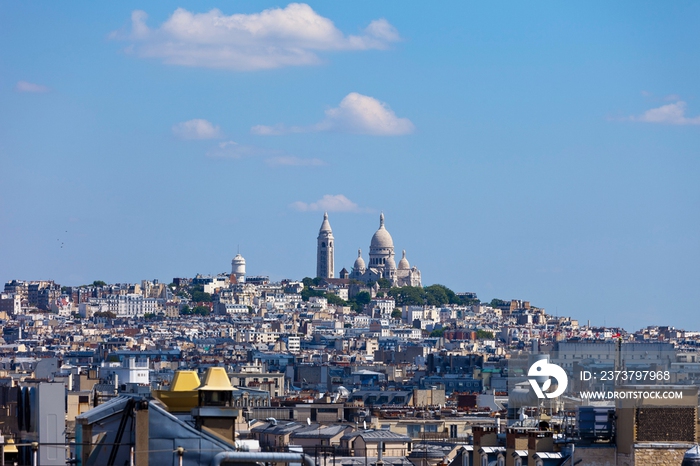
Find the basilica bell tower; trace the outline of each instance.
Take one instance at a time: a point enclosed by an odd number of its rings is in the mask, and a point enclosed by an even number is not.
[[[317,269],[316,276],[322,278],[334,278],[334,240],[331,227],[328,219],[328,215],[326,211],[317,239]]]

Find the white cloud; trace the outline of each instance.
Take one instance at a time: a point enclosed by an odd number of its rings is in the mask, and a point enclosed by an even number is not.
[[[222,134],[219,126],[215,126],[209,121],[202,119],[194,119],[187,121],[176,124],[172,128],[173,134],[177,137],[181,139],[191,140],[196,139],[214,139],[222,137]]]
[[[18,81],[14,89],[19,92],[38,93],[47,93],[50,89],[46,86],[25,81]]]
[[[240,159],[246,157],[263,155],[269,152],[254,146],[241,145],[234,141],[229,140],[224,142],[219,143],[216,147],[210,150],[205,154],[209,157],[217,158]]]
[[[272,167],[289,166],[323,166],[328,165],[323,160],[316,158],[302,158],[294,156],[278,156],[269,158],[265,161],[267,165]]]
[[[384,19],[374,20],[358,35],[346,35],[336,28],[331,20],[316,13],[308,4],[292,3],[284,8],[270,8],[259,13],[226,15],[216,8],[206,13],[194,13],[179,7],[159,28],[151,29],[146,24],[147,14],[139,10],[132,12],[130,32],[114,31],[109,37],[131,41],[133,45],[126,49],[140,57],[161,59],[164,63],[185,66],[230,69],[244,71],[315,64],[321,61],[317,53],[323,51],[385,49],[392,43],[401,39],[393,26]]]
[[[373,98],[356,93],[349,93],[341,102],[339,107],[327,110],[325,120],[317,125],[319,130],[326,130],[378,135],[402,135],[412,133],[415,128],[412,122],[406,118],[398,118],[388,105]]]
[[[257,135],[270,136],[287,134],[298,133],[302,133],[311,131],[311,129],[297,126],[288,127],[282,124],[272,126],[260,125],[253,126],[251,129],[251,133]]]
[[[397,117],[387,104],[372,97],[353,92],[347,95],[340,103],[338,107],[326,110],[325,119],[314,125],[306,127],[278,125],[272,126],[258,125],[251,128],[252,133],[258,135],[278,135],[303,132],[313,132],[328,131],[385,136],[392,136],[410,134],[416,129],[410,119]]]
[[[361,208],[355,203],[351,201],[345,196],[341,194],[335,195],[326,194],[320,200],[311,203],[307,203],[299,201],[294,202],[290,206],[292,209],[300,211],[317,211],[340,212],[361,212],[369,210]]]
[[[633,116],[628,119],[635,121],[651,123],[678,125],[700,125],[700,116],[692,117],[686,117],[686,103],[680,100],[674,103],[664,105],[660,107],[648,110],[641,115],[637,116]]]

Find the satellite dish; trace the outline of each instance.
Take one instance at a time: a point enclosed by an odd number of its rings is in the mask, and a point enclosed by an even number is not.
[[[363,426],[364,430],[367,430],[367,425],[366,421],[363,421]]]
[[[307,425],[309,425],[310,427],[311,423],[310,418],[307,417]]]

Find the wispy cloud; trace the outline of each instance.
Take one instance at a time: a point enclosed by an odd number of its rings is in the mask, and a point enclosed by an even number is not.
[[[15,86],[15,90],[19,92],[34,93],[44,93],[49,92],[50,89],[46,86],[25,81],[18,81]]]
[[[216,158],[240,159],[246,157],[266,155],[270,155],[271,151],[270,151],[253,146],[246,145],[242,145],[230,140],[230,141],[221,142],[214,148],[208,151],[206,155],[209,157]]]
[[[397,117],[387,104],[371,97],[354,92],[347,95],[340,103],[338,107],[326,110],[325,117],[321,122],[307,127],[299,126],[287,126],[280,124],[273,126],[258,125],[251,128],[253,134],[266,136],[305,132],[318,132],[327,131],[384,136],[393,136],[409,134],[416,130],[410,119]]]
[[[115,31],[110,34],[111,38],[129,40],[133,44],[126,49],[140,57],[161,59],[164,63],[185,66],[229,69],[243,71],[318,64],[321,60],[317,52],[328,51],[384,49],[401,39],[395,28],[385,19],[374,20],[358,35],[346,35],[337,28],[331,20],[318,14],[308,5],[300,3],[292,3],[284,8],[270,8],[259,13],[225,15],[217,8],[205,13],[194,13],[179,7],[159,28],[151,29],[146,23],[147,15],[144,11],[136,10],[131,13],[131,31]]]
[[[172,131],[175,136],[181,139],[192,140],[217,139],[223,136],[219,126],[215,126],[210,122],[204,119],[194,119],[187,121],[176,124],[172,127]]]
[[[686,102],[679,100],[679,101],[648,110],[641,115],[628,117],[632,121],[651,123],[675,125],[700,125],[700,116],[690,117],[686,117]]]
[[[324,195],[319,201],[308,203],[297,201],[291,204],[290,207],[295,210],[304,212],[309,211],[347,212],[352,212],[357,213],[370,211],[370,209],[362,208],[342,194],[332,195],[328,194]]]
[[[315,158],[302,158],[294,156],[278,156],[269,158],[265,161],[267,165],[272,167],[295,166],[304,166],[308,167],[315,166],[324,166],[328,164],[321,159]]]
[[[317,158],[306,158],[290,155],[280,150],[264,148],[252,145],[240,144],[232,140],[228,140],[219,143],[214,147],[207,151],[206,156],[212,158],[240,160],[241,159],[251,157],[258,157],[262,159],[267,166],[272,168],[289,167],[316,167],[328,165],[325,161]]]

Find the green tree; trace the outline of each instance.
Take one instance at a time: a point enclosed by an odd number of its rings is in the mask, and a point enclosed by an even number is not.
[[[447,289],[441,285],[431,285],[431,286],[424,288],[425,294],[425,298],[426,304],[433,306],[439,306],[447,304],[450,301],[445,290]]]
[[[489,331],[481,330],[477,330],[477,339],[491,339],[495,338],[493,332]]]
[[[97,281],[93,281],[92,285],[96,287],[102,287],[107,285],[107,283],[103,281],[99,280],[95,280]]]
[[[208,316],[211,312],[210,308],[206,306],[197,306],[192,309],[192,313],[196,315]]]
[[[426,295],[426,304],[440,306],[438,305],[455,304],[462,304],[462,300],[450,289],[443,285],[435,284],[424,288]]]
[[[328,304],[342,306],[346,306],[347,304],[348,303],[337,295],[332,293],[326,293],[325,297],[327,298]]]
[[[499,299],[493,298],[495,299],[492,299],[489,305],[494,308],[502,307],[510,304],[509,302]]]
[[[388,289],[391,288],[391,283],[388,279],[384,278],[379,278],[377,281],[378,285],[379,283],[380,288],[384,288]]]
[[[467,306],[475,305],[480,304],[480,300],[477,298],[475,298],[461,297],[461,302],[460,304]]]
[[[425,305],[425,292],[424,288],[407,286],[408,287],[394,287],[389,290],[388,295],[393,298],[398,306],[411,305]]]
[[[310,287],[314,285],[313,279],[309,277],[305,277],[302,281],[304,287]]]
[[[365,291],[364,291],[357,293],[354,298],[354,300],[358,305],[363,306],[369,304],[371,300],[371,296],[369,292]]]
[[[440,329],[435,329],[430,333],[430,337],[442,337],[444,334],[445,329],[443,328],[438,328]]]
[[[397,319],[401,319],[402,317],[402,310],[398,308],[396,308],[392,311],[391,316],[392,318]]]
[[[190,292],[191,298],[193,302],[211,302],[211,296],[209,293],[205,293],[202,285],[196,285],[191,288]]]
[[[193,312],[187,304],[180,309],[180,315],[192,315]]]
[[[301,291],[301,296],[303,301],[308,301],[310,297],[314,296],[318,297],[322,297],[326,294],[322,291],[317,290],[313,290],[307,287],[306,287]]]

